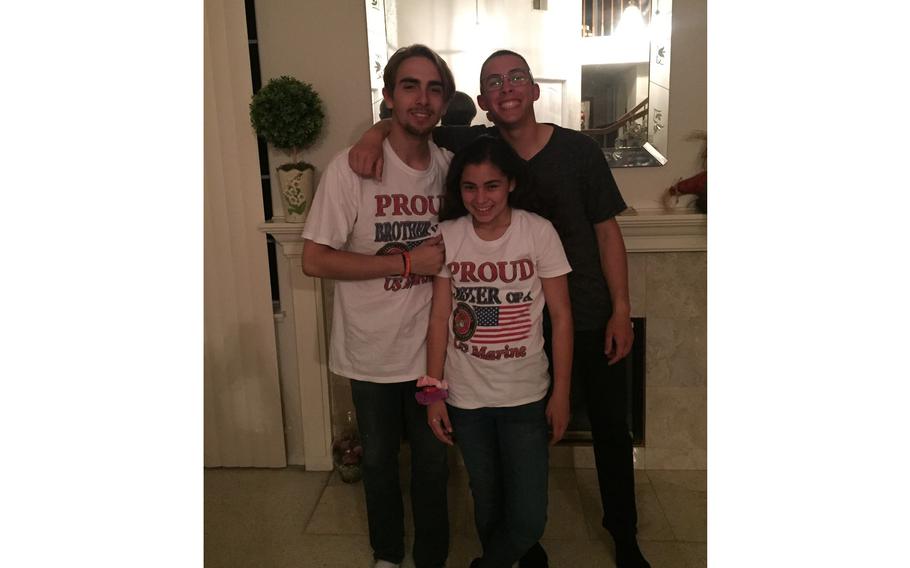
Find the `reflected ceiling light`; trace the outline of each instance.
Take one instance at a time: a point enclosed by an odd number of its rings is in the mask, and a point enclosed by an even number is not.
[[[636,2],[630,0],[623,12],[615,32],[618,37],[629,38],[642,38],[646,36],[646,26],[640,8]]]

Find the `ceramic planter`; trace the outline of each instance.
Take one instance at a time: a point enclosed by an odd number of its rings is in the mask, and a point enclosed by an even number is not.
[[[287,165],[279,167],[277,171],[279,183],[287,212],[286,221],[297,223],[304,222],[312,201],[314,192],[313,188],[314,172],[313,167],[301,168],[297,165]]]

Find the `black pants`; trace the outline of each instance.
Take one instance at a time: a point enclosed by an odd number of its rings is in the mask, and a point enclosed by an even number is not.
[[[574,351],[572,377],[573,389],[580,389],[586,404],[586,408],[591,424],[596,467],[604,514],[601,522],[617,540],[634,538],[637,532],[637,512],[635,500],[632,443],[626,418],[628,394],[622,360],[610,367],[604,351],[605,329],[590,331],[576,331],[574,335]],[[551,356],[550,333],[545,333],[547,355]]]

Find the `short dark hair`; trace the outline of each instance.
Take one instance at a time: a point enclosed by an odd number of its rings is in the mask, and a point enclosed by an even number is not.
[[[511,207],[530,211],[538,214],[542,213],[543,208],[532,181],[527,163],[521,159],[508,143],[499,137],[484,134],[478,137],[453,157],[446,177],[445,190],[439,216],[440,221],[455,219],[468,214],[461,196],[461,178],[466,165],[489,162],[501,170],[508,180],[516,182],[515,189],[508,195],[508,203]]]
[[[469,126],[476,115],[476,107],[471,97],[465,93],[456,90],[445,113],[442,117],[442,126]]]
[[[520,54],[511,50],[503,49],[496,51],[485,59],[481,66],[480,88],[481,94],[483,91],[483,75],[482,77],[483,69],[487,63],[494,58],[507,55],[518,57],[524,64],[527,69],[530,76],[532,84],[534,83],[533,74],[530,70],[530,66],[525,58]]]
[[[453,75],[445,61],[433,50],[421,43],[400,48],[389,58],[383,74],[384,88],[390,94],[394,93],[395,82],[398,69],[403,61],[412,57],[423,57],[431,61],[436,67],[440,75],[443,88],[443,98],[448,103],[455,91],[455,83]]]

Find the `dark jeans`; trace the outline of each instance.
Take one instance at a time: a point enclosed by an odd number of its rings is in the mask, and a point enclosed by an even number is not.
[[[455,437],[463,455],[473,497],[476,527],[483,549],[481,568],[508,568],[536,543],[543,534],[546,522],[548,489],[548,427],[545,414],[546,403],[545,399],[534,403],[514,407],[465,410],[449,406],[448,411]]]
[[[446,446],[435,438],[427,425],[426,408],[415,401],[416,381],[390,384],[351,380],[352,392],[364,453],[362,467],[371,545],[376,559],[400,564],[404,556],[404,518],[399,476],[399,454],[402,432],[406,432],[411,447],[411,497],[415,531],[413,557],[416,568],[442,568],[448,555],[449,533],[447,502],[448,471]]]
[[[591,425],[596,468],[604,513],[602,523],[617,540],[634,538],[637,532],[637,512],[635,500],[632,443],[626,418],[626,411],[628,395],[625,378],[620,364],[608,365],[608,358],[604,354],[605,328],[593,331],[576,331],[574,335],[574,351],[572,379],[573,389],[581,387]],[[550,335],[545,333],[547,355],[550,355]]]

